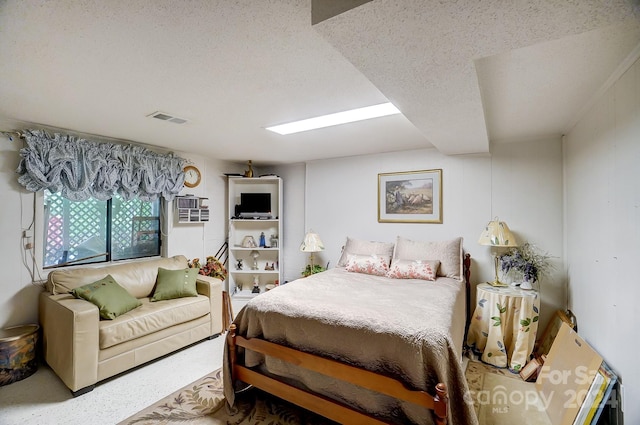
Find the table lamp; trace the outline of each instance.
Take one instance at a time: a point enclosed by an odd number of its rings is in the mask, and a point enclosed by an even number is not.
[[[507,247],[514,247],[518,245],[506,222],[500,221],[497,217],[488,223],[480,236],[478,243],[483,245],[500,248]],[[506,284],[499,281],[498,274],[498,265],[499,259],[496,253],[492,251],[494,262],[495,274],[495,278],[493,282],[487,282],[493,286],[509,286]]]
[[[313,254],[320,251],[324,250],[324,246],[318,234],[311,230],[306,234],[302,243],[300,247],[300,251],[310,253],[310,270],[313,274]]]

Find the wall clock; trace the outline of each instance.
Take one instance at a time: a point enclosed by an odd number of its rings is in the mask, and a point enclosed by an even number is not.
[[[192,165],[187,165],[189,166],[185,166],[183,170],[185,174],[184,186],[191,188],[195,187],[199,185],[201,180],[201,172],[197,167]]]

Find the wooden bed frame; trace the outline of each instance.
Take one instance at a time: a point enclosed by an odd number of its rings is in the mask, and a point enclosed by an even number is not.
[[[436,384],[434,397],[423,391],[408,389],[401,381],[337,361],[297,350],[258,338],[245,338],[236,334],[236,325],[231,323],[227,337],[232,382],[239,380],[337,422],[344,424],[366,423],[371,424],[386,424],[377,419],[336,401],[298,388],[263,374],[259,371],[245,366],[239,363],[237,353],[239,347],[273,357],[300,367],[401,400],[413,403],[433,411],[436,425],[447,425],[447,415],[448,397],[446,385],[442,383]],[[463,262],[464,266],[463,270],[466,285],[467,317],[465,332],[465,342],[470,316],[470,254],[465,254]]]

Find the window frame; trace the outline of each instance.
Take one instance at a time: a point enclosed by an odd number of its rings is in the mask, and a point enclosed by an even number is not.
[[[152,256],[115,260],[111,258],[111,246],[108,246],[108,259],[103,261],[79,264],[71,264],[64,266],[44,266],[44,251],[46,244],[46,229],[44,221],[44,191],[34,192],[34,204],[33,224],[34,232],[33,255],[32,260],[35,267],[42,279],[46,280],[49,272],[59,269],[87,268],[94,268],[117,264],[133,263],[166,256],[166,248],[165,231],[167,212],[167,203],[164,198],[160,198],[159,213],[159,234],[160,252],[158,255]],[[111,232],[111,220],[107,219],[107,224],[108,232]],[[112,239],[108,238],[108,245]],[[109,219],[111,214],[108,210]]]

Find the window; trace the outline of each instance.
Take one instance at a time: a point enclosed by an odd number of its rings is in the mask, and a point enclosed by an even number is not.
[[[56,193],[44,192],[44,239],[43,262],[45,268],[55,266],[74,265],[155,256],[160,254],[160,200],[148,202],[135,199],[126,201],[117,195],[107,201],[92,199],[84,201],[71,201]]]

